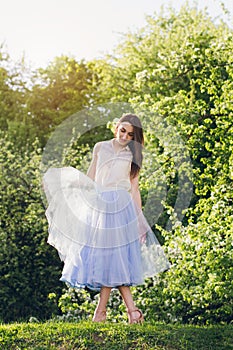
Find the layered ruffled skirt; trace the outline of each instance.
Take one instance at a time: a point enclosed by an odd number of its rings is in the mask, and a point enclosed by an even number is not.
[[[61,280],[74,287],[87,287],[94,290],[99,290],[103,286],[113,287],[138,285],[143,284],[145,278],[154,276],[158,273],[168,269],[170,265],[159,243],[147,222],[142,212],[134,203],[130,194],[124,189],[101,188],[93,181],[83,173],[71,167],[63,168],[50,168],[43,177],[43,186],[48,202],[46,213],[49,225],[49,232],[48,243],[57,249],[60,257],[64,264]]]

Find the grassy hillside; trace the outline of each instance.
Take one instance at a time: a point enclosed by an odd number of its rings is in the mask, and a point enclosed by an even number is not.
[[[50,322],[46,323],[27,323],[18,324],[0,325],[0,350],[30,350],[28,349],[38,350],[52,349],[63,350],[79,349],[86,350],[97,349],[124,350],[128,349],[183,350],[228,350],[233,349],[233,326],[214,326],[204,327],[177,325],[173,325],[157,324],[153,325],[146,323],[142,325],[133,325],[106,323],[104,324],[95,324],[90,322],[70,323],[59,323]]]

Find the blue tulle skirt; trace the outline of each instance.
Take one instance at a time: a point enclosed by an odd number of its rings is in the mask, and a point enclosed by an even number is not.
[[[134,203],[130,194],[123,188],[102,188],[80,171],[71,167],[51,168],[44,174],[43,185],[48,202],[46,213],[49,225],[49,233],[48,242],[58,250],[60,257],[64,264],[61,280],[67,283],[71,286],[80,288],[87,287],[94,290],[100,290],[102,286],[115,287],[124,285],[131,286],[143,284],[145,277],[152,277],[158,273],[168,269],[170,265],[162,248],[147,222],[142,212]]]

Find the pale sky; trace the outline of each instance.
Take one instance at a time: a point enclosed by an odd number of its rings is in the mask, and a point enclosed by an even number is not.
[[[159,13],[162,4],[165,6],[170,5],[177,10],[187,2],[184,0],[0,0],[0,44],[4,44],[5,49],[10,55],[13,60],[20,60],[24,54],[26,61],[35,67],[44,67],[55,57],[63,54],[75,57],[78,60],[84,59],[87,60],[100,57],[106,53],[110,53],[122,37],[121,33],[125,33],[131,30],[133,31],[142,27],[146,23],[145,16],[154,14],[154,12]],[[233,0],[192,0],[188,2],[199,8],[207,7],[209,13],[213,19],[220,16],[232,26],[233,8]],[[223,2],[225,6],[230,12],[230,16],[223,15],[220,3]]]

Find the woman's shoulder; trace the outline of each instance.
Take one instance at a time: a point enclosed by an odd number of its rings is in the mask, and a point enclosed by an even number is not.
[[[105,149],[112,145],[112,140],[104,140],[106,141],[101,141],[97,142],[94,146],[94,153],[98,153],[100,150],[101,149]]]

